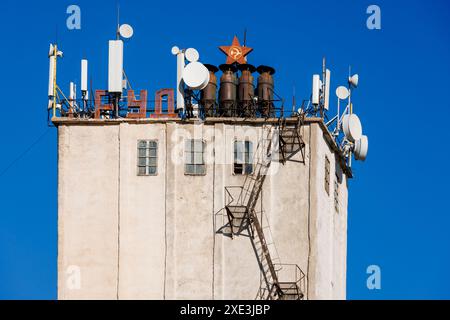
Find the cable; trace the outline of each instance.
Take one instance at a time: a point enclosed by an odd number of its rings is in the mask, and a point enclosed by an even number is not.
[[[20,160],[37,144],[46,136],[49,131],[50,131],[51,127],[48,127],[36,140],[17,157],[4,169],[0,172],[0,177],[1,177],[15,164]]]

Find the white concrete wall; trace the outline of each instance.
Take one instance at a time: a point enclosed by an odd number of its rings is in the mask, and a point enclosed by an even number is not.
[[[258,262],[249,238],[244,235],[232,239],[218,231],[228,223],[225,211],[225,187],[243,185],[244,176],[233,175],[232,165],[234,141],[248,139],[254,142],[255,149],[263,133],[260,125],[234,125],[221,123],[196,125],[169,122],[146,124],[125,123],[108,125],[59,125],[59,219],[58,298],[63,299],[89,298],[124,299],[254,299],[261,283]],[[335,212],[334,203],[335,156],[323,138],[323,131],[317,122],[302,128],[304,139],[306,143],[304,164],[300,152],[285,166],[273,161],[272,168],[276,173],[267,177],[257,210],[264,210],[263,226],[269,225],[282,263],[297,264],[308,275],[307,297],[311,299],[345,299],[347,192],[345,175],[340,186],[340,213]],[[189,176],[184,173],[184,141],[187,137],[206,141],[208,165],[205,176]],[[154,176],[137,176],[137,141],[142,139],[158,140],[158,174]],[[81,289],[72,289],[67,285],[71,275],[65,272],[69,266],[80,266]],[[331,161],[330,196],[326,194],[324,187],[324,164],[325,154]]]

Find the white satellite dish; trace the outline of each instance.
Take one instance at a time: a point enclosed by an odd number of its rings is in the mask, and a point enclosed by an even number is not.
[[[344,100],[348,98],[349,96],[349,91],[346,87],[342,86],[341,86],[336,89],[336,94],[337,96],[340,100]]]
[[[366,159],[368,151],[368,137],[364,135],[363,134],[360,139],[356,141],[355,145],[354,150],[355,159],[358,160],[363,161]]]
[[[185,67],[182,73],[182,77],[185,83],[190,89],[195,90],[201,90],[205,88],[208,84],[210,79],[209,71],[202,63],[198,62],[192,62]]]
[[[196,49],[192,48],[188,48],[187,50],[186,48],[185,55],[186,59],[190,62],[197,62],[199,59],[199,53]]]
[[[120,36],[126,39],[128,39],[132,37],[134,33],[134,31],[132,27],[128,24],[124,24],[120,26],[119,31]]]
[[[352,76],[350,76],[348,81],[350,85],[356,88],[358,86],[359,80],[359,76],[360,75],[356,74]]]
[[[171,50],[171,53],[174,55],[178,55],[176,54],[180,53],[180,51],[179,47],[175,46],[173,46]]]
[[[342,124],[343,130],[346,137],[349,141],[354,142],[360,139],[361,139],[362,133],[362,126],[359,117],[355,114],[347,114],[343,117]]]

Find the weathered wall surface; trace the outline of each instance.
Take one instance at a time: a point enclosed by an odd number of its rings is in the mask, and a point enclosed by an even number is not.
[[[200,125],[171,123],[138,124],[122,123],[113,125],[79,125],[59,126],[59,217],[58,298],[63,299],[91,298],[120,299],[255,299],[261,282],[258,261],[248,236],[244,234],[233,239],[227,234],[227,217],[225,211],[225,186],[242,186],[246,177],[233,174],[233,149],[235,140],[253,140],[255,150],[263,134],[261,126],[224,124]],[[271,174],[267,178],[257,207],[267,237],[274,240],[279,258],[275,263],[297,264],[308,276],[307,295],[308,299],[345,299],[346,263],[347,194],[346,179],[343,174],[339,190],[339,214],[334,207],[334,186],[336,167],[335,156],[323,138],[323,131],[316,122],[302,127],[303,138],[306,142],[305,157],[298,153],[284,166],[277,162],[272,163]],[[184,175],[184,142],[186,138],[201,139],[206,142],[207,173],[202,176]],[[158,174],[154,176],[137,176],[137,140],[158,140]],[[81,288],[72,288],[69,270],[72,265],[80,268]],[[324,189],[325,156],[329,158],[331,164],[330,195]]]

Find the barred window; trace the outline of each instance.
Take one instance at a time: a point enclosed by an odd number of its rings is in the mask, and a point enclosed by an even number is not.
[[[234,146],[234,174],[251,174],[253,171],[253,143],[249,141],[235,141]]]
[[[138,175],[142,176],[155,175],[157,174],[157,151],[158,145],[157,141],[151,140],[139,140],[138,143]]]
[[[339,213],[339,178],[337,174],[336,175],[334,187],[334,201],[335,209],[336,213]]]
[[[204,160],[204,155],[205,143],[201,140],[190,139],[185,141],[185,174],[192,175],[202,175],[206,174],[206,166]]]
[[[330,195],[330,161],[326,155],[325,160],[325,182],[324,180],[325,185],[325,189],[327,194]]]

